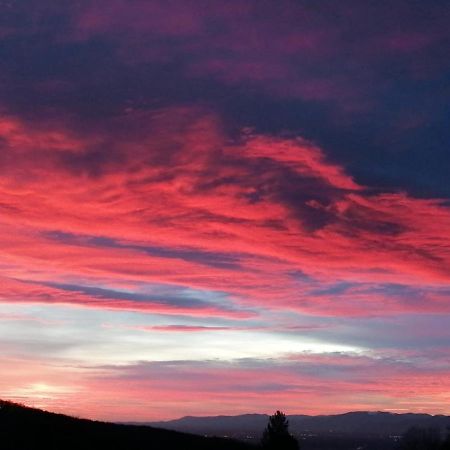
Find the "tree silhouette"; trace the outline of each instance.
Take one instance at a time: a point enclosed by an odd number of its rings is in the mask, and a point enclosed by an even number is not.
[[[299,446],[298,442],[289,432],[289,423],[285,414],[280,411],[276,411],[276,413],[269,417],[269,422],[263,434],[261,443],[264,450],[298,450]]]

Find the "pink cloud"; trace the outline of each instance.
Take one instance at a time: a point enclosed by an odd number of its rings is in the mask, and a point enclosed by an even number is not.
[[[70,385],[75,379],[79,390],[89,392],[88,396],[79,397],[78,401],[69,404],[72,394],[50,396],[39,402],[55,410],[75,413],[92,418],[112,420],[123,420],[131,417],[135,420],[154,420],[177,417],[188,414],[198,415],[247,413],[251,411],[269,412],[281,406],[289,414],[307,414],[338,413],[354,410],[406,409],[418,412],[448,413],[444,406],[447,399],[449,373],[448,368],[425,368],[389,359],[335,354],[314,355],[300,354],[284,360],[247,360],[232,362],[159,362],[118,367],[87,368],[72,373],[71,378],[66,378],[66,384]],[[8,378],[9,386],[21,393],[20,386],[34,385],[36,378],[50,385],[62,384],[60,377],[57,384],[54,370],[46,375],[47,366],[34,363],[35,371],[25,370],[16,379]],[[15,367],[30,368],[31,362],[18,362]],[[9,369],[11,362],[9,360],[5,374],[10,374]],[[241,399],[245,391],[245,403]]]
[[[229,143],[217,116],[207,111],[185,109],[164,110],[147,116],[139,114],[120,118],[117,132],[110,136],[101,131],[81,135],[64,127],[48,124],[29,126],[16,118],[3,118],[0,129],[6,148],[6,165],[0,181],[2,215],[0,225],[5,279],[32,281],[34,291],[40,283],[70,283],[71,279],[85,280],[88,285],[162,283],[228,293],[235,301],[271,308],[292,308],[312,314],[341,315],[387,314],[402,311],[448,311],[443,288],[448,284],[450,211],[439,199],[416,199],[405,193],[371,193],[353,180],[343,167],[330,163],[321,149],[301,139],[286,139],[248,134],[238,141]],[[371,293],[368,288],[355,289],[344,294],[315,295],[309,281],[292,275],[296,270],[328,286],[338,282],[378,284],[397,283],[425,290],[420,301]],[[90,175],[92,149],[106,146],[96,175]],[[160,308],[115,299],[108,306],[156,310]],[[67,302],[87,303],[84,296],[74,293],[54,292],[54,300],[59,295]],[[138,135],[125,133],[137,123],[148,124]],[[75,159],[77,168],[65,162],[68,156]],[[109,304],[94,299],[97,306]],[[294,202],[290,196],[299,194]]]
[[[234,329],[229,327],[215,326],[201,326],[179,325],[163,325],[159,326],[145,326],[137,327],[135,328],[144,331],[149,331],[172,332],[194,332],[215,331],[223,331],[232,330]]]

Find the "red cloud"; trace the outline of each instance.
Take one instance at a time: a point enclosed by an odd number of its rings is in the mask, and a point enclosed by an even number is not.
[[[234,328],[217,326],[200,326],[178,325],[165,325],[163,326],[147,326],[135,327],[136,329],[144,331],[150,331],[173,332],[194,332],[215,331],[219,331],[234,330]]]
[[[0,128],[6,165],[0,179],[1,204],[0,237],[4,278],[33,282],[33,290],[41,283],[73,284],[73,280],[85,285],[136,286],[140,283],[161,283],[226,293],[233,301],[270,308],[293,308],[311,314],[340,315],[389,314],[403,311],[448,312],[445,287],[450,280],[450,210],[442,201],[431,199],[416,199],[405,193],[371,193],[369,189],[356,183],[343,167],[328,162],[323,151],[302,139],[286,139],[248,134],[233,142],[228,139],[218,117],[207,111],[185,108],[164,110],[148,115],[130,115],[111,121],[109,129],[78,133],[55,123],[30,126],[18,119],[3,118]],[[401,295],[377,291],[376,286],[393,283],[408,286],[419,293],[414,301]],[[147,306],[130,300],[91,301],[94,305],[166,311],[166,307]],[[86,298],[75,293],[59,292],[62,301],[87,304]],[[333,293],[332,286],[340,281],[357,285],[343,294]],[[326,295],[317,293],[317,284],[332,290]],[[2,290],[3,299],[13,297],[6,290]]]

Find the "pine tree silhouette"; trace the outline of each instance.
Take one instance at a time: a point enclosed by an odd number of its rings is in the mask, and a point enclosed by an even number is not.
[[[299,446],[298,442],[289,432],[289,423],[285,414],[280,411],[276,411],[276,413],[269,417],[269,422],[263,434],[261,443],[264,450],[298,450]]]

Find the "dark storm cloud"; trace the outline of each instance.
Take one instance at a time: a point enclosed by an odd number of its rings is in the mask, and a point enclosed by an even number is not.
[[[418,196],[450,196],[447,174],[450,163],[445,145],[448,141],[449,97],[448,31],[449,9],[445,2],[363,2],[354,1],[339,5],[325,1],[313,5],[286,0],[276,5],[271,2],[226,2],[210,2],[207,7],[201,2],[129,2],[114,0],[105,7],[105,1],[85,2],[11,2],[1,4],[3,41],[0,49],[2,76],[0,86],[5,108],[23,116],[61,115],[80,127],[103,122],[103,118],[121,114],[127,109],[147,109],[188,102],[211,103],[229,117],[228,124],[256,126],[262,132],[290,131],[311,139],[326,148],[331,158],[346,165],[361,183],[382,188],[405,189]],[[98,173],[105,162],[105,152],[98,150],[82,157],[67,156],[67,164],[76,167],[91,164],[93,173]]]

